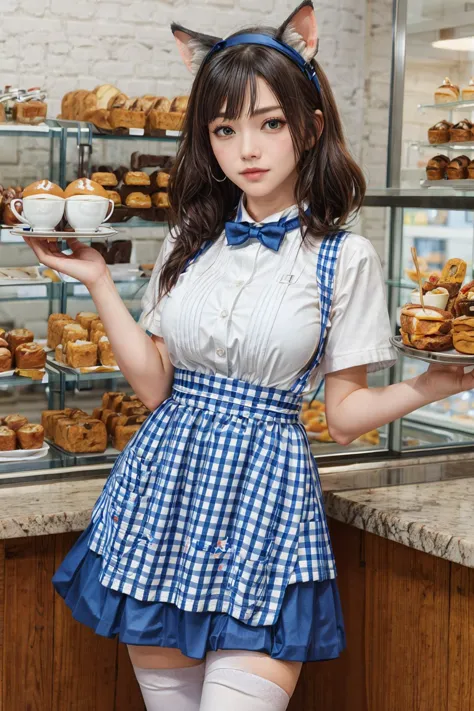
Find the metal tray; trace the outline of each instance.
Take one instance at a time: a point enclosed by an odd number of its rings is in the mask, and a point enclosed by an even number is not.
[[[80,240],[101,239],[107,239],[117,234],[118,231],[108,226],[101,226],[96,231],[84,232],[69,231],[47,230],[34,230],[26,225],[11,228],[11,233],[17,236],[25,236],[35,238],[49,239],[54,238],[58,240],[65,240],[75,238]]]
[[[419,350],[405,345],[402,341],[401,335],[389,338],[392,345],[403,355],[430,363],[435,362],[446,365],[471,366],[470,370],[474,369],[474,355],[464,355],[459,353],[453,349],[440,352],[434,352],[423,350]]]

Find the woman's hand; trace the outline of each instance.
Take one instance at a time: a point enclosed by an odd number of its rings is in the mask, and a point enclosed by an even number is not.
[[[437,363],[432,363],[428,368],[426,372],[420,376],[420,382],[433,401],[441,400],[464,391],[474,389],[474,370],[464,374],[464,366],[445,365]]]
[[[68,246],[72,251],[72,255],[67,255],[61,252],[57,242],[50,242],[45,239],[33,238],[24,236],[24,240],[32,249],[42,264],[77,279],[87,287],[101,279],[108,271],[105,260],[98,251],[86,245],[75,238],[66,239]]]

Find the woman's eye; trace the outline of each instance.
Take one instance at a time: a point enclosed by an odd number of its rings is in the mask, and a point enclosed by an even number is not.
[[[213,132],[215,135],[220,136],[228,136],[232,135],[233,131],[229,126],[223,126],[216,128]]]
[[[280,128],[284,126],[286,122],[284,120],[274,118],[276,119],[270,119],[266,121],[264,125],[268,126],[271,130],[274,130]]]

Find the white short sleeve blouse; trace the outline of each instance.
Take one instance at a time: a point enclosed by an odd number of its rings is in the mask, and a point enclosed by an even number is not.
[[[316,265],[321,239],[302,242],[300,228],[286,234],[277,253],[251,238],[239,246],[228,246],[224,231],[216,242],[182,273],[172,291],[157,301],[159,273],[172,249],[174,237],[171,233],[165,239],[143,299],[140,324],[150,332],[165,339],[172,364],[176,367],[242,379],[262,386],[289,389],[310,360],[317,347],[320,334],[320,314],[316,273]],[[383,274],[380,259],[369,240],[351,233],[344,242],[338,261],[325,355],[309,381],[306,390],[315,388],[324,374],[365,364],[369,373],[395,364],[396,354],[389,341],[391,330],[385,298]],[[297,215],[297,206],[284,211],[288,219]],[[263,222],[277,221],[284,213],[280,212],[266,218]],[[253,221],[242,204],[242,221]]]

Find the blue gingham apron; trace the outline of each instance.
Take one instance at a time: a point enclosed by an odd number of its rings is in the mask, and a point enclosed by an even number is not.
[[[336,570],[323,506],[318,470],[305,431],[299,419],[303,391],[312,371],[320,363],[324,350],[338,254],[347,232],[323,240],[316,265],[321,315],[321,334],[318,347],[307,367],[289,390],[258,386],[242,380],[175,368],[171,395],[154,411],[117,459],[93,511],[89,548],[101,556],[100,583],[140,600],[168,602],[188,611],[221,611],[254,626],[275,624],[287,585],[299,582],[336,578]]]

